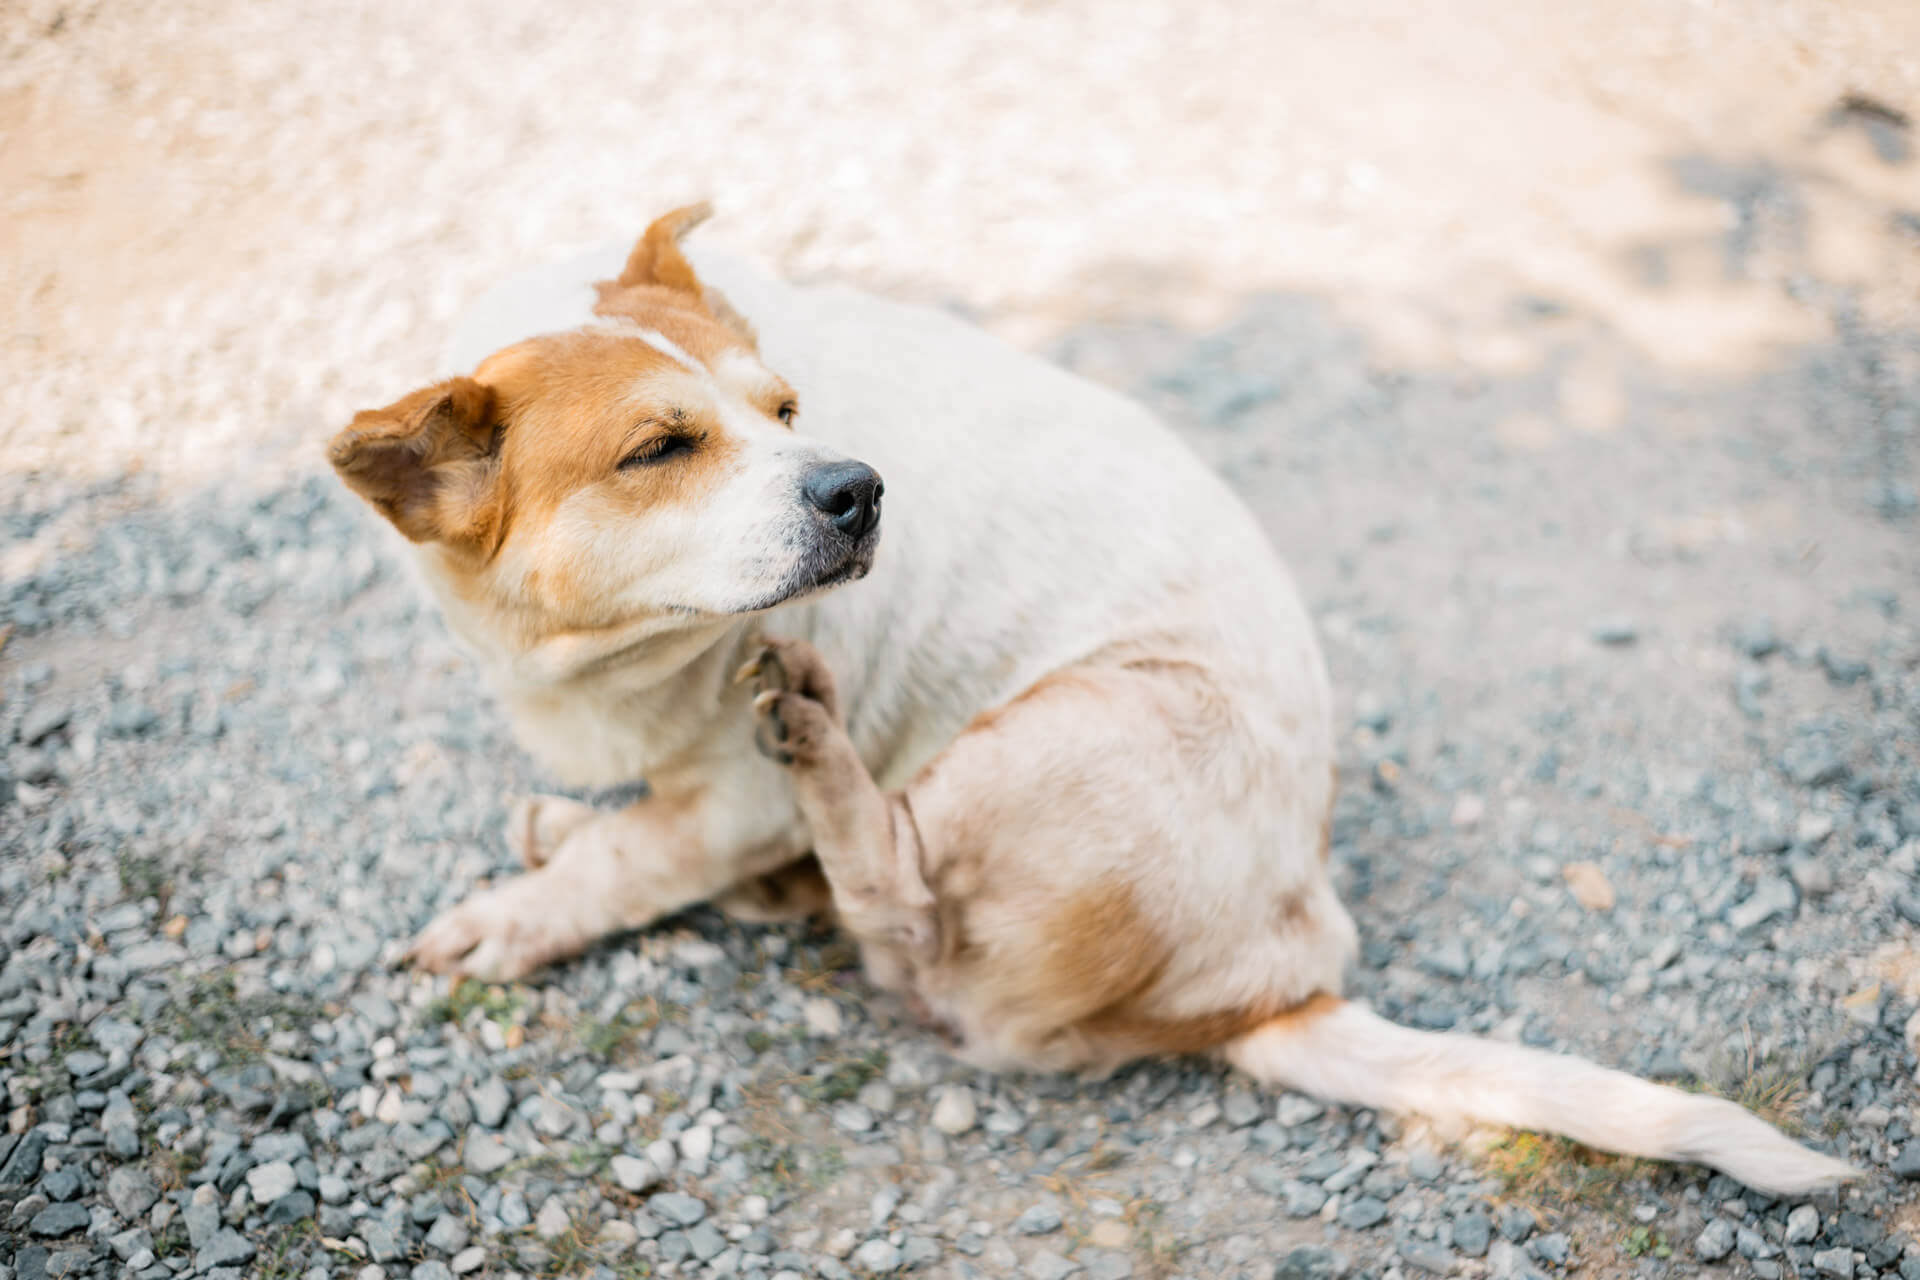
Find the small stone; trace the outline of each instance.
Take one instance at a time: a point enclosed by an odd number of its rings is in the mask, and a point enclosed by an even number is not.
[[[614,1156],[610,1162],[610,1168],[617,1182],[624,1190],[637,1193],[647,1190],[661,1182],[661,1174],[650,1161],[622,1154]]]
[[[1337,1216],[1342,1225],[1354,1230],[1363,1230],[1376,1226],[1387,1217],[1387,1206],[1376,1197],[1363,1195],[1343,1204]]]
[[[1788,1215],[1784,1237],[1787,1244],[1803,1244],[1812,1242],[1818,1237],[1821,1227],[1821,1217],[1816,1207],[1804,1204],[1794,1208]]]
[[[1456,1260],[1451,1252],[1435,1243],[1420,1241],[1409,1241],[1400,1245],[1399,1252],[1403,1260],[1415,1267],[1435,1275],[1446,1275],[1453,1269]]]
[[[204,1272],[216,1267],[239,1266],[254,1258],[256,1251],[256,1246],[231,1228],[222,1228],[205,1247],[196,1252],[194,1261],[195,1269]]]
[[[255,1167],[247,1171],[245,1178],[254,1202],[261,1205],[270,1204],[291,1192],[298,1185],[293,1166],[285,1161],[272,1161]]]
[[[352,1186],[346,1179],[333,1175],[322,1175],[318,1180],[317,1188],[322,1201],[330,1206],[344,1204],[352,1196]]]
[[[474,1245],[463,1250],[452,1258],[450,1268],[457,1275],[465,1275],[477,1270],[485,1264],[487,1257],[486,1249]]]
[[[1471,830],[1479,825],[1486,813],[1486,802],[1480,795],[1467,793],[1459,796],[1450,814],[1451,825],[1462,830]]]
[[[1290,1217],[1305,1218],[1317,1215],[1326,1204],[1328,1197],[1327,1193],[1317,1185],[1297,1180],[1287,1182],[1284,1188],[1285,1210]]]
[[[902,1262],[909,1270],[916,1270],[928,1267],[938,1261],[941,1255],[941,1247],[937,1241],[926,1236],[913,1235],[908,1237],[902,1249]]]
[[[452,1213],[442,1213],[433,1223],[426,1234],[424,1243],[428,1249],[441,1254],[458,1255],[466,1249],[470,1238],[470,1232],[460,1217]]]
[[[1769,617],[1762,615],[1746,619],[1734,625],[1731,638],[1734,647],[1746,656],[1756,660],[1764,659],[1777,651],[1779,647],[1779,640],[1772,621]]]
[[[268,1208],[264,1217],[269,1225],[290,1225],[312,1217],[316,1208],[314,1195],[302,1189],[296,1189],[275,1200]]]
[[[1813,1267],[1819,1274],[1830,1277],[1834,1280],[1852,1280],[1854,1269],[1853,1251],[1844,1246],[1814,1252],[1812,1259]]]
[[[647,1203],[647,1208],[655,1214],[681,1227],[692,1226],[706,1217],[707,1209],[704,1203],[693,1196],[678,1192],[665,1192],[652,1196]]]
[[[1408,1174],[1413,1180],[1423,1183],[1433,1183],[1443,1174],[1444,1165],[1436,1153],[1423,1147],[1414,1151],[1408,1161]]]
[[[1637,624],[1628,617],[1614,617],[1600,620],[1593,625],[1590,633],[1595,642],[1608,647],[1620,647],[1634,644],[1638,638]]]
[[[1301,1246],[1291,1250],[1276,1264],[1272,1273],[1274,1280],[1329,1280],[1339,1272],[1338,1263],[1332,1251],[1324,1246]]]
[[[1816,658],[1831,683],[1838,685],[1851,685],[1867,678],[1872,671],[1866,662],[1836,654],[1822,645],[1816,652]]]
[[[1530,1247],[1535,1256],[1541,1260],[1557,1266],[1565,1266],[1571,1255],[1571,1243],[1568,1236],[1560,1231],[1538,1236]]]
[[[1532,1211],[1524,1206],[1514,1205],[1501,1210],[1499,1226],[1500,1233],[1504,1240],[1514,1244],[1524,1243],[1536,1228],[1536,1219]]]
[[[1029,1260],[1024,1270],[1030,1280],[1063,1280],[1081,1269],[1078,1263],[1048,1250],[1042,1250]]]
[[[1798,904],[1798,895],[1790,881],[1781,876],[1769,876],[1761,879],[1746,900],[1728,909],[1725,915],[1728,924],[1744,934],[1781,915],[1791,915]]]
[[[463,1151],[463,1165],[472,1172],[482,1174],[495,1172],[503,1168],[515,1158],[513,1152],[499,1136],[485,1130],[469,1131]]]
[[[504,1081],[499,1076],[490,1076],[470,1091],[469,1096],[475,1120],[486,1128],[498,1128],[503,1124],[512,1101],[510,1092]]]
[[[1742,1257],[1751,1260],[1762,1260],[1772,1258],[1780,1252],[1758,1232],[1744,1225],[1735,1228],[1736,1246]]]
[[[809,1034],[824,1038],[839,1036],[843,1029],[843,1017],[839,1006],[829,999],[817,997],[806,1001],[802,1011],[805,1024]]]
[[[1464,940],[1453,936],[1419,957],[1417,963],[1421,969],[1434,975],[1454,980],[1465,979],[1471,973],[1471,963]]]
[[[535,1218],[535,1231],[543,1239],[555,1239],[571,1230],[571,1221],[565,1207],[557,1196],[550,1196],[542,1205]]]
[[[903,1262],[900,1250],[884,1239],[872,1239],[861,1244],[853,1251],[852,1258],[854,1265],[868,1272],[881,1275],[897,1270]]]
[[[1598,865],[1587,861],[1579,861],[1564,865],[1562,873],[1572,895],[1583,908],[1591,912],[1609,912],[1615,904],[1616,896],[1611,883]]]
[[[1222,1103],[1222,1113],[1228,1124],[1235,1128],[1243,1128],[1257,1123],[1263,1117],[1263,1110],[1259,1101],[1251,1092],[1243,1089],[1229,1089]]]
[[[1799,892],[1810,900],[1824,897],[1835,888],[1835,880],[1831,867],[1826,861],[1811,857],[1798,857],[1788,862],[1788,873]]]
[[[704,1172],[714,1146],[714,1130],[707,1124],[697,1124],[682,1132],[677,1143],[681,1160],[696,1177]]]
[[[1492,1223],[1488,1215],[1480,1209],[1472,1209],[1455,1217],[1453,1221],[1453,1235],[1455,1247],[1470,1257],[1482,1257],[1486,1252],[1492,1239]]]
[[[971,1089],[964,1085],[952,1085],[942,1089],[934,1107],[931,1119],[932,1126],[944,1135],[957,1136],[970,1131],[977,1123],[977,1106]]]
[[[91,1223],[91,1214],[85,1205],[72,1202],[53,1203],[35,1214],[30,1223],[30,1230],[36,1235],[44,1237],[59,1237],[83,1230]]]
[[[1063,1220],[1058,1208],[1049,1204],[1037,1204],[1022,1212],[1013,1224],[1013,1230],[1024,1235],[1043,1235],[1059,1230]]]
[[[1286,1093],[1281,1096],[1276,1105],[1276,1121],[1282,1126],[1290,1128],[1312,1121],[1325,1113],[1325,1106],[1317,1100],[1298,1093]]]
[[[871,1131],[875,1126],[875,1117],[869,1109],[857,1103],[845,1103],[835,1109],[834,1116],[835,1125],[846,1132],[858,1134]]]
[[[122,1166],[114,1169],[108,1176],[106,1189],[108,1200],[121,1218],[131,1221],[143,1216],[159,1198],[159,1188],[153,1177],[142,1167]]]
[[[701,1262],[710,1261],[726,1249],[727,1243],[725,1238],[711,1222],[702,1222],[688,1229],[685,1234],[693,1256]]]
[[[447,1264],[436,1260],[427,1260],[413,1266],[410,1273],[410,1280],[450,1280],[453,1274]]]
[[[1733,1227],[1723,1219],[1713,1219],[1700,1233],[1693,1242],[1693,1252],[1704,1262],[1716,1262],[1728,1256],[1735,1248],[1735,1233]]]

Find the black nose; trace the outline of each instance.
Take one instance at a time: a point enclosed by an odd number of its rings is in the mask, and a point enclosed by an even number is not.
[[[806,499],[835,526],[850,538],[858,540],[871,531],[878,523],[884,486],[880,476],[870,467],[860,462],[848,461],[822,465],[807,473],[801,483]]]

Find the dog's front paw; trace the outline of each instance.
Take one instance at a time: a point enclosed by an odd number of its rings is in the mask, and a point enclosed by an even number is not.
[[[752,682],[756,692],[753,704],[755,741],[762,753],[786,766],[811,762],[841,728],[836,687],[826,662],[812,646],[803,641],[778,638],[764,638],[757,653],[737,672],[736,682]]]
[[[579,931],[570,927],[567,912],[554,910],[533,876],[524,876],[475,894],[438,917],[418,935],[402,959],[431,972],[492,982],[513,981],[550,962],[578,951],[585,942]]]
[[[510,809],[505,828],[507,846],[529,870],[536,870],[547,862],[570,834],[599,814],[592,806],[565,797],[546,795],[529,795],[516,799]]]

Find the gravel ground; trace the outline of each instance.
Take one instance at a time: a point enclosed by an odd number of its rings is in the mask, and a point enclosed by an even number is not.
[[[1353,990],[1403,1021],[1512,1036],[1740,1096],[1872,1171],[1836,1200],[1789,1205],[1700,1173],[1609,1160],[1521,1136],[1453,1134],[1258,1090],[1205,1063],[1146,1064],[1102,1084],[973,1075],[864,993],[844,943],[801,927],[745,928],[700,909],[521,986],[448,990],[388,963],[412,931],[510,863],[497,833],[510,794],[543,785],[357,505],[314,465],[316,444],[346,411],[416,382],[466,286],[555,238],[600,233],[543,186],[508,227],[435,193],[379,204],[442,138],[425,121],[474,122],[594,63],[589,23],[539,72],[422,93],[381,27],[390,4],[340,19],[374,51],[423,143],[353,131],[295,90],[366,86],[338,48],[289,73],[285,97],[223,126],[331,164],[294,205],[236,179],[234,222],[179,221],[156,188],[154,224],[190,247],[108,299],[132,318],[104,325],[80,255],[9,262],[19,327],[9,344],[0,577],[0,1082],[0,1280],[61,1276],[848,1275],[1327,1278],[1735,1275],[1920,1280],[1915,1034],[1920,1022],[1920,325],[1821,251],[1832,228],[1857,229],[1802,151],[1682,153],[1662,169],[1716,216],[1599,252],[1612,276],[1640,272],[1668,329],[1694,316],[1721,360],[1678,359],[1579,270],[1505,278],[1441,360],[1410,355],[1400,312],[1274,287],[1299,261],[1272,255],[1203,322],[1137,279],[1124,307],[1061,308],[1085,261],[1042,261],[1050,302],[1021,303],[1001,253],[960,260],[958,231],[912,289],[966,306],[1160,409],[1245,495],[1295,565],[1325,633],[1345,727],[1334,855],[1366,942]],[[161,13],[137,4],[116,20],[77,6],[72,40],[153,51],[154,151],[190,167],[221,121],[163,108],[183,36]],[[1874,216],[1855,261],[1910,271],[1920,214],[1910,165],[1869,156],[1851,208]],[[771,257],[868,279],[892,278],[926,222],[882,225],[860,259],[842,222],[814,260],[787,210]],[[183,262],[271,263],[272,216],[327,228],[269,297],[230,278],[184,279]],[[228,15],[237,35],[202,58],[271,79],[288,55],[278,17]],[[1796,147],[1911,145],[1906,127],[1858,110],[1838,123],[1800,115]],[[74,82],[92,63],[7,27],[7,72]],[[1143,203],[1086,214],[1098,238],[1135,234],[1172,201],[1181,175],[1160,171]],[[552,172],[599,152],[537,113],[508,151],[553,147]],[[447,148],[422,172],[475,201],[474,170]],[[1381,235],[1423,213],[1341,205]],[[1415,313],[1459,274],[1408,275]],[[1763,355],[1730,325],[1768,316]],[[102,142],[95,174],[140,171]],[[1069,241],[1080,222],[1055,208],[1048,232]],[[397,254],[427,267],[360,277]],[[1544,219],[1470,234],[1547,234]]]

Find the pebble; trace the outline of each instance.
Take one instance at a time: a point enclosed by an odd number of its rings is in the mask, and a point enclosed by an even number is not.
[[[1692,1246],[1694,1254],[1704,1262],[1716,1262],[1726,1257],[1735,1249],[1735,1229],[1723,1219],[1715,1219],[1708,1223],[1695,1239]]]
[[[1060,1229],[1063,1221],[1062,1215],[1057,1207],[1049,1204],[1036,1204],[1023,1211],[1014,1222],[1013,1229],[1023,1235],[1039,1235],[1048,1234]]]
[[[1492,1222],[1488,1215],[1480,1209],[1472,1209],[1455,1216],[1452,1222],[1454,1246],[1469,1257],[1484,1257],[1492,1239]]]
[[[30,1230],[36,1235],[44,1237],[61,1237],[84,1229],[91,1223],[91,1214],[84,1205],[71,1202],[52,1203],[34,1215],[30,1223]]]
[[[565,1207],[557,1197],[549,1197],[541,1206],[534,1220],[535,1231],[543,1239],[554,1239],[567,1233],[571,1228],[572,1223]]]
[[[700,1200],[684,1193],[670,1191],[654,1195],[646,1202],[649,1211],[671,1223],[684,1227],[695,1225],[707,1216],[707,1206]]]
[[[1302,1094],[1288,1092],[1282,1095],[1276,1103],[1276,1120],[1282,1127],[1291,1128],[1316,1120],[1325,1113],[1325,1105],[1317,1100]]]
[[[884,1275],[895,1271],[902,1265],[903,1259],[901,1252],[897,1247],[883,1239],[873,1239],[860,1244],[853,1252],[852,1256],[854,1264],[869,1273]]]
[[[1024,1269],[1024,1274],[1031,1280],[1063,1280],[1081,1270],[1080,1264],[1049,1250],[1042,1250],[1031,1258]]]
[[[1821,1219],[1818,1211],[1813,1205],[1799,1205],[1788,1214],[1784,1237],[1787,1244],[1803,1244],[1812,1242],[1820,1235]]]
[[[643,1192],[658,1184],[662,1176],[656,1167],[648,1160],[622,1154],[613,1157],[608,1164],[618,1184],[624,1190],[631,1192]]]
[[[489,1129],[498,1128],[503,1124],[511,1102],[511,1095],[504,1081],[497,1076],[489,1076],[470,1091],[469,1096],[475,1121]]]
[[[816,997],[806,1001],[802,1009],[804,1022],[809,1033],[814,1036],[824,1038],[838,1037],[843,1031],[843,1017],[839,1006],[831,1000]]]
[[[468,1134],[462,1153],[462,1161],[466,1168],[477,1174],[486,1174],[498,1171],[513,1161],[514,1153],[501,1138],[484,1130],[474,1130]]]
[[[1446,1275],[1452,1271],[1457,1260],[1450,1251],[1435,1243],[1414,1240],[1402,1243],[1399,1247],[1400,1257],[1414,1267],[1435,1275]]]
[[[483,1248],[474,1246],[462,1250],[451,1259],[450,1268],[455,1275],[464,1275],[479,1270],[487,1262],[487,1251]]]
[[[159,1198],[160,1190],[156,1181],[145,1169],[129,1166],[116,1167],[107,1177],[107,1196],[114,1209],[123,1219],[132,1220],[143,1216]]]
[[[1339,1222],[1350,1229],[1363,1230],[1376,1226],[1387,1218],[1387,1206],[1375,1197],[1363,1195],[1341,1204],[1338,1214]]]
[[[1638,639],[1639,633],[1637,625],[1632,619],[1624,617],[1613,617],[1600,620],[1592,626],[1590,634],[1595,641],[1603,646],[1616,647],[1631,645]]]
[[[1735,930],[1744,933],[1783,915],[1791,915],[1798,904],[1798,895],[1791,881],[1784,877],[1775,875],[1762,878],[1744,901],[1727,909],[1726,920]]]
[[[958,1136],[969,1132],[977,1122],[977,1106],[971,1089],[964,1085],[950,1085],[942,1088],[936,1101],[931,1118],[932,1126],[942,1133],[951,1136]]]
[[[1222,1114],[1232,1128],[1244,1128],[1255,1124],[1263,1118],[1264,1111],[1258,1098],[1248,1090],[1236,1088],[1227,1091],[1222,1104]]]
[[[195,1269],[204,1272],[217,1267],[241,1265],[252,1260],[256,1253],[256,1245],[231,1228],[221,1228],[205,1246],[196,1250],[194,1261]]]
[[[1854,1273],[1854,1259],[1852,1250],[1845,1247],[1837,1247],[1815,1252],[1812,1256],[1812,1263],[1816,1272],[1833,1280],[1852,1280]]]
[[[295,1189],[297,1182],[295,1173],[291,1164],[285,1161],[274,1161],[258,1165],[247,1171],[245,1178],[255,1204],[271,1204]]]

